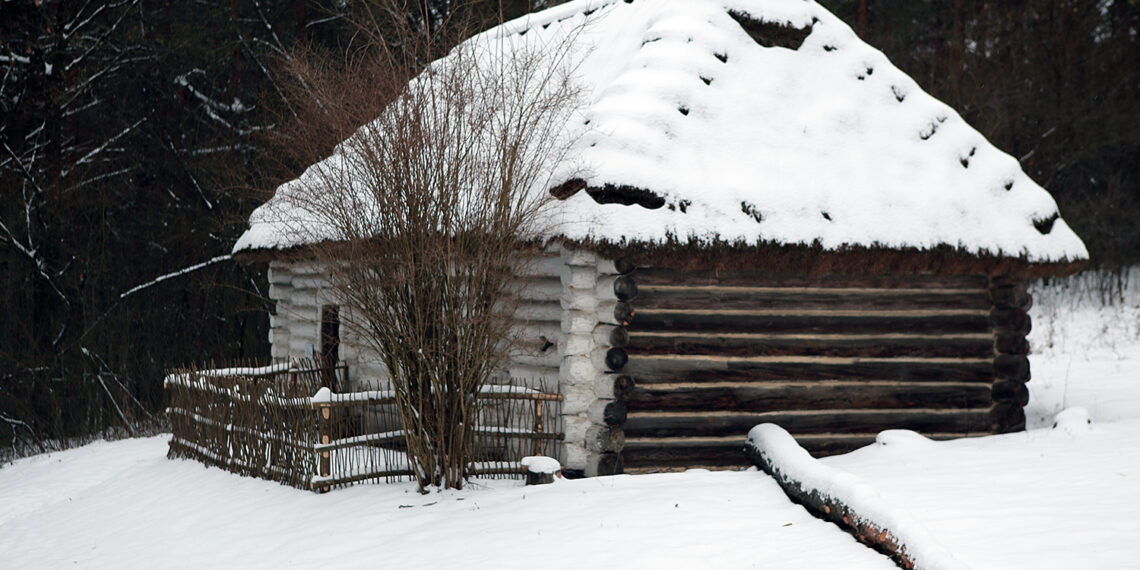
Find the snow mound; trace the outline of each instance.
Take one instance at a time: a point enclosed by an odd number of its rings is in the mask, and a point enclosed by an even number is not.
[[[1020,256],[1034,263],[1087,259],[1085,246],[1060,217],[1054,199],[1022,171],[1017,160],[995,148],[952,109],[926,93],[878,51],[861,41],[845,23],[811,0],[577,0],[508,23],[471,38],[468,45],[499,56],[568,44],[567,59],[585,96],[561,130],[570,145],[569,159],[554,169],[547,185],[529,190],[559,196],[555,237],[623,243],[694,239],[701,242],[819,244],[828,249],[854,246],[928,249],[946,245],[972,253]],[[250,228],[233,250],[291,247],[321,237],[320,223],[287,203],[288,183],[277,190],[279,195],[253,213]],[[289,231],[290,224],[304,226],[307,231]]]
[[[1089,432],[1092,424],[1088,410],[1082,407],[1075,406],[1066,409],[1056,415],[1052,427],[1055,430],[1060,430],[1072,435],[1075,435]]]
[[[876,444],[883,446],[889,446],[897,448],[913,448],[933,444],[932,440],[914,431],[901,429],[894,429],[880,432],[876,437]]]

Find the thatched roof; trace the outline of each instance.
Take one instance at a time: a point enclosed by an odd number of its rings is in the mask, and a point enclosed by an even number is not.
[[[500,26],[470,39],[498,51],[573,41],[572,59],[585,97],[563,130],[574,140],[569,157],[544,189],[559,197],[559,224],[551,237],[611,246],[625,244],[658,249],[669,244],[788,246],[794,249],[843,250],[952,251],[960,255],[1068,267],[1088,256],[1085,246],[1060,217],[1054,199],[1022,171],[1017,160],[994,147],[952,109],[927,94],[878,51],[865,44],[844,23],[811,0],[577,0]],[[290,230],[289,218],[298,219],[282,199],[284,185],[275,198],[251,215],[251,229],[239,240],[234,252],[288,249],[313,240],[314,233]]]

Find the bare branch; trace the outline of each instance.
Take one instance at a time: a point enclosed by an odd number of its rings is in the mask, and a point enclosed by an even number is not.
[[[172,278],[178,277],[219,262],[231,260],[230,254],[215,257],[205,262],[199,263],[168,274],[163,275],[152,280],[132,288],[119,295],[119,299],[123,299],[140,291]]]
[[[76,161],[75,165],[87,164],[92,158],[102,152],[111,144],[132,131],[148,119],[144,117],[111,137]],[[62,171],[62,175],[66,177],[70,169]]]
[[[442,49],[441,36],[405,19],[395,41],[371,28],[377,20],[362,21],[361,37],[369,38],[368,51],[354,52],[338,69],[306,52],[288,62],[296,83],[289,93],[301,119],[283,148],[303,156],[336,146],[332,155],[309,168],[302,177],[279,189],[274,202],[283,225],[302,235],[328,273],[331,290],[345,308],[341,323],[363,340],[388,371],[408,443],[408,452],[420,485],[462,486],[471,448],[475,396],[511,350],[519,283],[513,276],[526,261],[518,255],[526,240],[547,230],[548,178],[572,141],[562,132],[577,102],[566,45],[497,42],[493,39],[463,44],[422,70],[421,59]],[[396,20],[407,15],[401,3],[389,2],[379,16]]]

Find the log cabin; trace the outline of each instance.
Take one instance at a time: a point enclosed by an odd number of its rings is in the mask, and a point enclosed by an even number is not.
[[[526,276],[528,297],[519,325],[534,346],[512,357],[507,371],[513,379],[555,386],[563,394],[561,459],[569,475],[586,475],[748,465],[741,446],[751,425],[777,422],[814,455],[837,454],[870,443],[880,430],[903,427],[940,439],[1023,430],[1029,368],[1027,280],[1077,271],[1089,254],[1062,218],[1052,197],[948,106],[929,95],[836,17],[811,0],[575,0],[496,27],[466,42],[497,52],[561,45],[581,95],[561,131],[568,137],[568,152],[539,191],[554,196],[559,221],[542,235],[541,255]],[[254,213],[233,254],[243,263],[266,265],[276,311],[271,317],[272,357],[279,360],[320,353],[344,360],[357,387],[384,383],[384,372],[355,340],[338,330],[339,309],[328,291],[322,267],[306,257],[306,246],[322,236],[297,229],[307,217],[290,204],[288,183]]]

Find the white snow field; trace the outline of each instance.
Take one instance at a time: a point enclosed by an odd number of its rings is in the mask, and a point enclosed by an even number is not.
[[[490,568],[581,568],[602,565],[627,568],[893,568],[892,562],[785,499],[775,482],[761,472],[708,472],[606,477],[528,488],[515,481],[475,481],[466,490],[418,494],[411,483],[358,486],[318,495],[165,457],[167,436],[99,443],[68,451],[28,458],[0,468],[0,568],[275,568],[279,567]],[[1066,406],[1056,425],[1031,419],[1036,428],[1023,433],[933,443],[908,432],[884,432],[879,443],[822,463],[870,485],[877,510],[906,513],[907,533],[920,535],[950,554],[959,567],[1006,569],[1120,569],[1140,567],[1140,368],[1140,280],[1133,279],[1125,290],[1126,302],[1105,307],[1086,293],[1089,281],[1078,277],[1059,290],[1036,290],[1032,339],[1034,348],[1031,413],[1044,417]]]
[[[410,483],[359,486],[319,495],[206,467],[188,460],[166,460],[166,436],[145,439],[96,443],[79,449],[21,460],[0,470],[0,567],[11,568],[580,568],[818,568],[833,565],[857,569],[894,568],[886,558],[862,546],[834,526],[817,520],[787,500],[775,482],[759,472],[710,472],[595,478],[527,488],[514,481],[477,481],[461,492],[448,491],[419,495]]]

